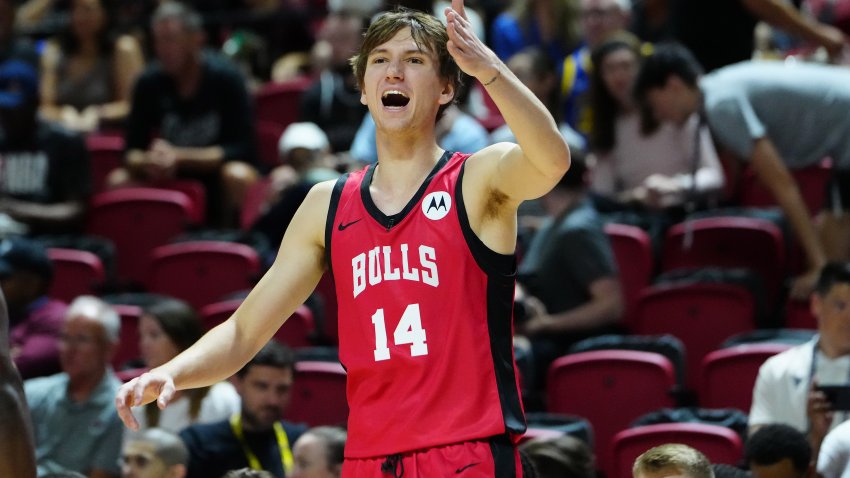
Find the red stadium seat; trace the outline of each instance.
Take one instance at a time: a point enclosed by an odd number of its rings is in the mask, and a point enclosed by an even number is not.
[[[92,177],[92,191],[96,193],[105,190],[105,184],[107,176],[115,169],[121,167],[124,162],[124,150],[125,146],[123,137],[92,134],[86,137],[86,143],[90,158]]]
[[[48,296],[57,299],[68,302],[81,295],[94,295],[98,293],[98,288],[105,282],[105,274],[103,265],[99,257],[91,252],[73,249],[49,248],[47,253],[53,265],[53,279]]]
[[[312,345],[311,338],[315,330],[312,312],[308,307],[301,305],[274,335],[275,340],[284,343],[293,348],[308,347]],[[200,311],[200,316],[207,331],[228,319],[242,303],[243,299],[234,299],[205,305]]]
[[[197,308],[214,302],[231,293],[252,288],[260,272],[260,258],[253,248],[243,244],[220,241],[190,241],[161,246],[151,252],[150,274],[147,283],[148,291],[173,296],[184,300]]]
[[[653,273],[654,263],[652,249],[649,236],[645,231],[635,226],[609,223],[605,225],[605,231],[610,240],[618,268],[619,276],[626,306],[625,322],[629,323],[639,294],[644,288],[648,287]]]
[[[817,319],[811,311],[809,300],[795,300],[790,298],[786,303],[786,314],[785,327],[795,329],[817,329]]]
[[[192,216],[192,208],[191,199],[182,192],[152,188],[125,188],[101,193],[92,198],[86,233],[110,239],[115,246],[117,254],[117,274],[119,279],[133,283],[142,283],[146,278],[150,253],[154,248],[168,243],[175,237],[184,232]]]
[[[751,269],[762,277],[769,299],[774,299],[778,296],[784,276],[785,268],[785,248],[782,234],[778,227],[769,221],[755,218],[727,216],[696,219],[674,225],[668,231],[663,250],[662,271],[669,271],[674,269],[697,268],[710,266]]]
[[[702,452],[711,463],[735,465],[742,458],[743,448],[740,437],[732,430],[721,426],[698,423],[666,423],[638,427],[622,431],[614,437],[612,455],[614,460],[612,477],[632,477],[632,467],[636,458],[645,451],[656,446],[669,443],[681,443],[692,447]]]
[[[196,180],[181,179],[179,180],[172,180],[156,184],[154,187],[164,189],[182,192],[188,196],[191,202],[190,219],[193,224],[199,225],[204,223],[206,215],[206,206],[207,202],[205,185],[201,182]]]
[[[249,230],[256,220],[260,217],[271,183],[270,178],[261,178],[249,187],[244,198],[240,213],[240,226],[242,230]]]
[[[752,394],[759,368],[767,359],[792,347],[792,345],[783,343],[756,343],[740,345],[710,352],[704,359],[701,368],[701,382],[699,394],[699,400],[702,407],[709,408],[735,408],[749,414],[752,398]]]
[[[798,170],[791,171],[809,212],[813,216],[823,209],[827,195],[827,185],[832,173],[831,160],[825,160],[819,164]],[[747,168],[743,176],[740,201],[742,206],[753,207],[764,207],[777,206],[776,201],[771,193],[759,182],[751,168]]]
[[[672,363],[662,355],[658,353],[623,350],[601,350],[567,355],[557,359],[549,369],[546,388],[547,412],[581,416],[590,422],[594,431],[597,462],[602,470],[611,472],[610,442],[616,433],[628,427],[631,422],[642,415],[660,408],[675,406],[671,393],[676,383]]]
[[[295,369],[295,379],[292,391],[292,399],[284,414],[286,418],[293,421],[307,423],[310,427],[322,425],[346,425],[349,411],[346,395],[346,372],[338,362],[308,361],[297,362]]]
[[[121,329],[118,347],[112,361],[113,368],[119,369],[129,361],[141,358],[140,348],[139,325],[139,320],[142,314],[141,307],[130,305],[113,305],[113,307],[120,316],[121,320]]]
[[[303,77],[284,82],[264,84],[255,94],[256,110],[256,118],[260,121],[274,122],[284,128],[298,119],[300,112],[300,103],[302,95],[313,82],[310,78]]]
[[[278,148],[279,140],[286,127],[273,122],[260,120],[256,125],[259,156],[262,163],[270,168],[273,168],[282,164]]]
[[[750,293],[741,287],[724,284],[691,284],[687,285],[657,286],[645,290],[638,299],[634,319],[633,332],[642,335],[670,334],[678,338],[685,345],[688,386],[695,388],[698,380],[700,363],[707,354],[719,348],[723,341],[736,334],[754,330],[755,324],[753,299]]]

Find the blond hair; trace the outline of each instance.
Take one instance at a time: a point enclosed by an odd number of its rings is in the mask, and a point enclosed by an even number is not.
[[[644,472],[657,472],[667,469],[674,469],[690,478],[715,478],[710,461],[698,450],[682,444],[665,444],[648,450],[636,459],[632,470],[635,477]]]

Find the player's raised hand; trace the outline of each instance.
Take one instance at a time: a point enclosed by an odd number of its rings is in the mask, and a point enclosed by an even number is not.
[[[176,390],[172,378],[167,374],[160,372],[153,371],[145,373],[121,386],[116,394],[115,403],[118,415],[127,427],[133,430],[139,430],[139,425],[129,408],[144,405],[157,399],[157,404],[161,410],[171,401]]]
[[[478,79],[485,84],[498,75],[501,62],[494,52],[489,48],[478,38],[467,20],[462,0],[452,0],[452,6],[445,9],[448,37],[448,50],[460,69],[465,73]]]

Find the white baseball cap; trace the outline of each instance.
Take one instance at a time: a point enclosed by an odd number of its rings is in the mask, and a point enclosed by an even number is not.
[[[329,150],[330,147],[328,138],[324,131],[315,124],[311,122],[296,122],[290,124],[285,130],[281,136],[278,143],[278,151],[281,156],[285,156],[291,151],[296,148],[302,148],[310,150]]]

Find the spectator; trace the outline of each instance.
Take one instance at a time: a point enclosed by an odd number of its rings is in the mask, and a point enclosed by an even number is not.
[[[603,229],[601,220],[586,194],[586,168],[578,154],[573,153],[572,166],[554,188],[541,199],[549,218],[535,234],[518,270],[518,281],[530,298],[525,298],[528,319],[518,324],[518,331],[531,339],[536,375],[542,380],[551,361],[567,352],[570,345],[589,336],[617,332],[624,305],[617,270],[610,243]]]
[[[680,444],[665,444],[648,450],[636,459],[633,468],[633,478],[713,478],[713,473],[710,462],[702,453],[688,446]]]
[[[63,373],[29,380],[24,383],[27,401],[32,414],[39,474],[67,470],[85,473],[89,478],[116,477],[119,473],[119,460],[123,428],[113,405],[113,398],[120,384],[111,369],[110,362],[119,340],[120,318],[110,306],[93,296],[80,296],[69,306],[63,328],[60,346],[60,357]]]
[[[19,12],[18,7],[18,2],[14,0],[0,0],[0,62],[14,59],[23,61],[35,67],[39,65],[39,55],[31,41],[24,37],[16,34],[16,18]]]
[[[676,34],[676,38],[688,47],[708,72],[735,63],[751,59],[754,49],[754,32],[756,24],[760,20],[813,44],[824,47],[831,56],[836,57],[845,46],[845,37],[839,29],[816,21],[801,14],[792,3],[781,0],[732,0],[720,2],[708,0],[675,0],[672,21]],[[717,25],[723,25],[722,31],[718,30]]]
[[[0,124],[3,132],[0,136],[0,153],[3,159],[0,169],[0,215],[6,215],[33,233],[66,232],[81,225],[85,210],[85,203],[91,191],[91,176],[88,153],[82,137],[55,124],[38,118],[38,72],[34,66],[19,60],[10,60],[0,65]]]
[[[847,478],[850,470],[850,421],[845,421],[827,434],[820,446],[816,464],[817,473],[819,477],[826,478]]]
[[[590,103],[590,76],[593,70],[591,52],[612,34],[625,30],[628,26],[631,9],[630,0],[581,0],[581,17],[584,37],[582,46],[569,55],[558,60],[563,62],[561,66],[561,95],[563,112],[562,117],[572,128],[584,135],[589,135],[593,127],[593,118]]]
[[[846,384],[850,375],[850,333],[846,326],[850,300],[850,263],[829,263],[822,270],[814,293],[811,298],[811,309],[818,321],[818,336],[806,343],[792,348],[767,360],[760,368],[753,393],[753,401],[749,416],[750,434],[754,433],[759,427],[776,423],[786,424],[801,432],[809,434],[809,440],[815,450],[828,431],[844,420],[844,416],[836,416],[834,420],[828,403],[822,393],[814,392],[814,384]]]
[[[290,477],[294,463],[291,447],[306,429],[303,425],[297,425],[279,419],[289,403],[294,375],[294,356],[290,349],[275,342],[269,342],[256,356],[237,373],[234,382],[242,400],[241,413],[235,414],[228,420],[209,424],[197,424],[184,429],[180,435],[188,447],[190,455],[188,478],[206,478],[226,470],[232,470],[248,466],[269,471],[277,478]]]
[[[723,186],[723,171],[715,150],[707,127],[702,124],[698,113],[693,113],[682,128],[670,123],[663,123],[651,132],[642,127],[640,111],[630,95],[642,58],[639,41],[631,35],[623,32],[606,40],[592,52],[592,62],[596,66],[591,75],[591,102],[594,113],[591,144],[597,160],[593,171],[591,188],[593,192],[620,208],[632,203],[645,211],[676,207],[682,209],[685,203],[717,192]]]
[[[753,478],[805,478],[813,475],[812,449],[805,435],[800,431],[788,425],[780,424],[771,424],[762,427],[748,438],[746,445],[745,458],[750,468]]]
[[[362,40],[363,32],[368,23],[366,18],[353,13],[340,12],[329,14],[317,36],[317,41],[312,50],[314,69],[319,77],[304,93],[300,107],[299,121],[316,123],[328,136],[332,151],[336,153],[348,151],[351,147],[361,121],[368,108],[361,102],[361,95],[348,61],[357,51]]]
[[[36,477],[36,467],[31,427],[20,376],[11,358],[9,334],[9,319],[4,296],[0,289],[0,476],[31,478]]]
[[[31,240],[23,238],[9,238],[0,242],[0,285],[6,292],[6,300],[10,322],[11,356],[24,379],[59,373],[59,338],[65,316],[67,306],[62,302],[48,298],[47,293],[52,282],[53,266],[44,248]]]
[[[274,478],[274,475],[266,471],[262,470],[255,470],[248,468],[243,468],[236,470],[232,470],[226,473],[222,478]]]
[[[202,53],[203,37],[200,15],[177,2],[165,2],[157,9],[152,18],[151,27],[158,61],[145,70],[135,85],[127,129],[127,150],[125,169],[116,170],[110,175],[109,182],[114,187],[135,183],[154,184],[176,178],[191,178],[203,181],[207,194],[207,210],[212,224],[225,225],[233,222],[247,188],[258,177],[254,167],[256,155],[254,117],[243,77],[233,66],[212,54]],[[152,138],[157,131],[160,137]]]
[[[771,192],[785,214],[807,257],[808,270],[794,281],[791,292],[797,298],[807,297],[815,284],[820,269],[827,260],[827,253],[819,240],[795,182],[788,171],[818,164],[826,155],[833,158],[843,209],[850,203],[849,175],[845,173],[850,167],[850,136],[842,133],[850,127],[850,120],[845,113],[850,105],[850,73],[843,68],[806,64],[787,66],[781,63],[757,62],[733,65],[702,77],[700,66],[688,50],[678,45],[665,45],[657,48],[644,62],[635,84],[635,94],[640,104],[648,106],[658,120],[683,125],[695,113],[702,111],[717,143],[750,165],[756,176]]]
[[[41,112],[47,118],[61,122],[70,129],[87,132],[97,130],[100,126],[121,125],[128,114],[132,86],[144,65],[144,59],[139,44],[133,36],[125,35],[114,38],[112,29],[113,13],[108,7],[110,0],[73,0],[71,10],[71,21],[67,30],[46,44],[42,57],[41,100]]]
[[[186,468],[188,464],[188,450],[178,436],[159,428],[149,428],[136,434],[125,443],[122,453],[122,478],[184,478],[186,474]]]
[[[534,439],[521,445],[520,449],[532,464],[537,473],[538,478],[596,478],[593,454],[587,445],[580,440],[569,435],[565,435],[555,439]]]
[[[537,46],[544,50],[553,61],[559,61],[578,44],[578,23],[574,6],[575,2],[571,0],[512,0],[508,9],[495,18],[492,24],[488,43],[499,58],[505,61],[514,54],[529,46]]]
[[[335,427],[323,427],[311,428],[301,436],[295,444],[293,449],[294,463],[292,478],[341,478],[345,444],[347,436],[345,430]]]
[[[310,189],[319,182],[339,177],[334,156],[330,154],[330,145],[327,135],[314,123],[298,122],[289,125],[279,139],[278,150],[282,165],[274,169],[269,176],[271,181],[262,214],[251,228],[264,235],[270,244],[280,244],[285,231]]]
[[[151,368],[160,366],[173,358],[197,341],[203,335],[204,330],[200,320],[190,305],[183,301],[171,298],[165,298],[144,309],[139,322],[140,350],[146,366]],[[179,393],[177,398],[166,409],[160,410],[154,403],[134,409],[134,414],[141,427],[158,427],[173,433],[178,433],[186,427],[195,423],[210,423],[224,420],[240,410],[240,397],[229,382],[223,381],[212,386],[193,389]]]
[[[714,478],[748,478],[752,476],[749,472],[733,466],[724,464],[713,464],[712,467],[714,474]]]

